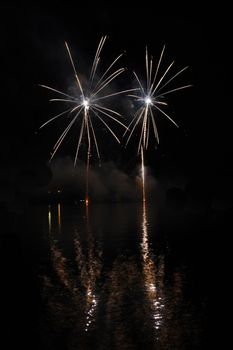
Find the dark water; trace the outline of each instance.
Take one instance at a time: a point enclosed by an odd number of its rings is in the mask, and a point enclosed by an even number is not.
[[[2,317],[8,326],[5,335],[10,345],[13,338],[32,349],[199,349],[206,348],[207,340],[208,275],[210,257],[207,253],[211,232],[214,226],[213,214],[188,213],[181,210],[162,212],[152,205],[134,204],[93,204],[86,210],[84,204],[70,205],[60,203],[49,206],[35,206],[29,209],[22,221],[12,225],[16,233],[19,226],[24,224],[24,232],[19,235],[13,233],[2,239],[2,259],[6,266],[2,300],[4,305]],[[30,335],[33,339],[31,344]]]

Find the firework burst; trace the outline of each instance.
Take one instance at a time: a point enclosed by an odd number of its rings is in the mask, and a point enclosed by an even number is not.
[[[177,91],[190,87],[192,85],[185,85],[170,89],[166,89],[173,80],[189,67],[185,67],[168,78],[168,75],[174,64],[174,61],[170,63],[166,69],[160,75],[160,69],[165,49],[165,45],[161,52],[158,63],[155,69],[153,69],[153,57],[149,59],[147,47],[145,56],[146,76],[145,84],[142,83],[135,71],[133,73],[136,79],[138,86],[138,93],[130,94],[128,96],[133,98],[136,102],[140,104],[133,117],[133,118],[124,134],[128,134],[126,145],[128,144],[138,125],[141,125],[139,142],[138,145],[138,154],[141,153],[143,197],[143,201],[145,201],[145,179],[144,156],[144,152],[148,147],[151,124],[156,143],[159,144],[159,137],[155,119],[159,113],[164,116],[177,127],[178,127],[177,123],[165,112],[164,107],[168,105],[166,101],[166,96]]]
[[[74,165],[76,165],[80,150],[81,145],[86,139],[87,145],[87,187],[86,192],[88,193],[88,182],[89,164],[92,146],[93,143],[99,160],[100,158],[100,153],[93,121],[93,119],[97,120],[103,124],[116,140],[120,144],[120,141],[108,123],[107,119],[112,121],[123,127],[126,131],[128,129],[123,122],[118,119],[122,117],[120,113],[104,105],[104,102],[108,99],[118,95],[126,93],[130,91],[134,91],[137,89],[123,90],[111,93],[104,93],[109,84],[125,71],[125,68],[113,69],[122,55],[117,56],[100,77],[99,79],[96,79],[96,75],[100,60],[100,55],[107,37],[103,36],[98,45],[90,72],[87,84],[83,84],[76,69],[69,46],[65,43],[66,48],[73,70],[75,81],[78,89],[77,95],[71,95],[46,85],[39,85],[55,93],[60,97],[56,98],[53,98],[49,101],[58,102],[62,102],[70,106],[69,108],[54,116],[44,123],[40,128],[44,127],[58,118],[68,116],[68,124],[54,145],[50,160],[54,157],[59,148],[72,127],[78,123],[79,130],[76,151],[74,161]],[[88,195],[86,196],[86,204],[88,201]]]

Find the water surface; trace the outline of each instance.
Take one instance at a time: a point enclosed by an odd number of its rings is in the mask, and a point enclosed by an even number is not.
[[[186,230],[184,223],[179,227],[178,219],[168,215],[164,223],[156,207],[148,204],[92,204],[87,210],[83,204],[71,205],[58,203],[49,206],[37,207],[33,209],[34,221],[41,246],[39,255],[38,276],[41,288],[41,311],[37,328],[40,349],[200,349],[204,340],[206,296],[202,278],[197,268],[203,261],[195,263],[195,259],[202,259],[199,253],[196,257],[192,248],[190,257],[189,232],[185,236],[176,230]]]

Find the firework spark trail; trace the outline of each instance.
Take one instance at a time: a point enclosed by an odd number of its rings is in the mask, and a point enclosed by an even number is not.
[[[71,120],[54,145],[50,160],[54,157],[59,148],[71,129],[77,121],[81,119],[81,126],[79,132],[74,162],[76,166],[82,142],[86,136],[87,142],[87,156],[86,179],[86,204],[88,204],[89,180],[89,169],[92,146],[92,139],[97,156],[100,161],[100,153],[94,126],[92,120],[92,116],[101,122],[119,143],[121,142],[113,130],[105,120],[107,118],[115,122],[126,130],[129,129],[118,118],[123,116],[121,114],[110,108],[100,105],[100,101],[139,89],[131,89],[118,91],[110,94],[103,94],[104,89],[114,80],[125,71],[125,68],[120,68],[112,72],[111,71],[122,55],[117,56],[104,72],[98,81],[96,78],[96,74],[100,60],[100,56],[107,37],[103,36],[100,41],[97,48],[91,69],[87,86],[83,86],[76,69],[69,46],[65,41],[65,45],[72,67],[79,94],[73,96],[54,88],[44,85],[39,85],[61,96],[61,98],[53,98],[49,101],[56,102],[60,102],[70,104],[70,108],[69,108],[46,121],[40,128],[42,128],[62,116],[67,116],[71,117]]]
[[[142,147],[141,148],[141,164],[142,180],[142,184],[143,198],[143,202],[147,201],[146,200],[145,185],[145,174],[144,159],[144,153]]]
[[[157,144],[159,144],[159,137],[155,119],[155,115],[154,111],[164,116],[172,122],[177,127],[178,127],[177,123],[163,110],[163,107],[168,105],[166,101],[164,101],[164,96],[186,88],[191,87],[191,85],[186,85],[168,90],[164,90],[173,80],[188,68],[187,66],[183,68],[166,80],[168,74],[173,66],[174,62],[171,62],[158,79],[165,48],[164,46],[161,53],[154,73],[153,70],[153,61],[152,56],[149,60],[147,47],[145,57],[146,75],[146,81],[144,85],[135,72],[133,72],[139,88],[138,94],[127,94],[136,101],[140,103],[140,105],[128,127],[124,134],[125,135],[129,132],[126,142],[126,147],[139,124],[141,124],[141,129],[138,147],[138,154],[141,154],[141,169],[142,175],[143,201],[146,201],[145,186],[144,152],[147,150],[149,143],[150,125],[152,124],[153,135]]]

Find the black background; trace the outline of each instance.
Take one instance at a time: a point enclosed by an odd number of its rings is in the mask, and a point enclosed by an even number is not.
[[[39,127],[53,110],[48,101],[48,93],[37,87],[39,83],[60,87],[69,83],[70,70],[64,46],[64,39],[69,42],[76,56],[81,52],[80,60],[83,65],[92,57],[101,35],[105,34],[109,35],[108,50],[110,59],[126,49],[127,55],[123,63],[130,68],[143,71],[145,44],[154,56],[158,56],[165,43],[167,62],[175,59],[177,67],[181,68],[187,65],[191,68],[182,76],[181,82],[194,84],[192,88],[178,93],[169,100],[172,114],[180,126],[178,130],[164,120],[159,124],[161,144],[156,152],[152,146],[147,155],[148,166],[161,178],[176,173],[190,178],[191,192],[197,191],[204,202],[206,196],[218,193],[220,197],[232,201],[232,156],[231,97],[232,93],[230,77],[231,66],[230,53],[231,39],[230,28],[231,21],[227,14],[227,9],[195,7],[188,3],[185,8],[170,7],[166,3],[161,10],[161,4],[154,2],[137,5],[114,3],[60,3],[53,1],[46,4],[24,5],[9,3],[1,5],[1,109],[1,134],[0,141],[1,163],[1,189],[7,189],[7,193],[21,191],[22,182],[36,175],[35,186],[48,183],[51,175],[46,166],[52,144],[57,135],[55,127],[43,132],[38,132]],[[205,240],[206,260],[212,261],[207,268],[211,276],[209,287],[213,301],[211,309],[211,335],[214,341],[220,329],[225,328],[221,341],[226,337],[226,309],[230,300],[228,296],[229,272],[230,260],[231,210],[226,212],[218,219],[216,229],[210,241]],[[36,289],[30,269],[24,270],[23,277],[26,286],[22,293],[22,300],[29,306],[27,311],[29,315],[30,305],[36,303]],[[129,148],[128,154],[115,146],[111,146],[112,153],[103,155],[104,159],[112,158],[120,163],[124,170],[126,160],[133,158],[130,154],[135,148]],[[3,220],[9,214],[4,195],[1,201],[1,212]],[[11,245],[11,240],[3,238],[3,250]],[[8,311],[4,314],[10,317],[5,322],[13,322]],[[12,270],[10,263],[5,276]],[[19,277],[15,284],[23,282]],[[64,152],[70,153],[69,146]],[[19,334],[24,331],[19,326]],[[6,276],[6,284],[10,282]]]
[[[151,54],[156,58],[160,53],[162,46],[166,44],[165,60],[168,65],[174,58],[177,70],[188,64],[189,68],[180,79],[181,84],[193,84],[192,88],[178,93],[170,97],[170,113],[180,126],[179,131],[162,118],[159,122],[159,129],[161,136],[161,143],[158,154],[166,153],[175,163],[179,162],[179,167],[191,167],[190,171],[199,173],[230,172],[231,146],[230,93],[230,60],[229,56],[230,36],[230,26],[225,13],[189,7],[184,9],[166,6],[160,11],[159,3],[148,3],[143,6],[97,3],[91,4],[49,2],[45,5],[2,5],[1,14],[2,87],[1,122],[3,132],[1,136],[1,158],[6,162],[14,163],[47,160],[52,146],[51,136],[56,136],[55,126],[51,128],[51,134],[47,132],[36,134],[40,125],[54,112],[48,102],[50,94],[38,87],[39,82],[62,89],[64,84],[68,84],[72,74],[64,47],[64,40],[68,41],[77,60],[83,64],[88,64],[92,58],[98,42],[103,33],[109,36],[105,55],[110,59],[125,50],[127,54],[122,64],[144,75],[144,52],[146,44]],[[129,72],[125,80],[132,78]]]

